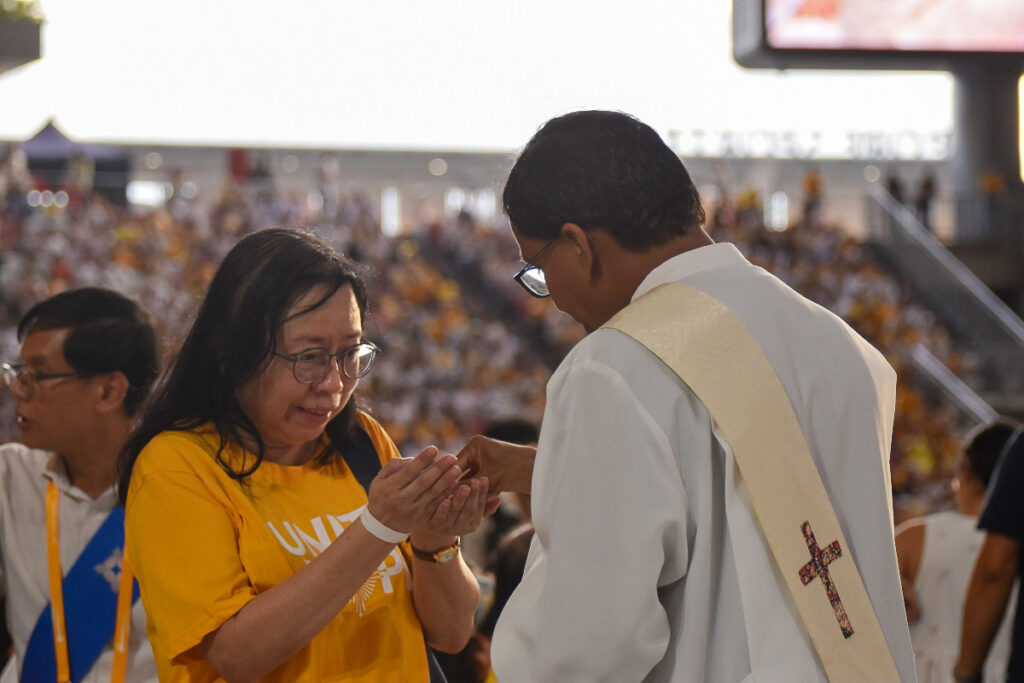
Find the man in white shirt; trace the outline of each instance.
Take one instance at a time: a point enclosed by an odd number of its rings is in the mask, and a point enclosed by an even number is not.
[[[838,318],[747,261],[732,244],[715,244],[702,228],[704,214],[697,191],[681,162],[650,127],[622,113],[576,112],[549,121],[524,148],[507,180],[503,202],[526,265],[515,279],[536,296],[550,295],[558,307],[584,325],[589,334],[570,351],[550,380],[540,438],[536,449],[475,437],[459,452],[460,463],[489,477],[493,489],[531,493],[536,534],[523,579],[499,620],[491,653],[495,674],[502,683],[537,681],[826,681],[825,671],[765,541],[732,452],[701,400],[666,364],[632,338],[602,325],[638,297],[665,283],[684,283],[723,302],[757,342],[784,388],[845,537],[844,557],[854,559],[900,679],[914,680],[914,667],[894,548],[888,465],[896,376],[881,355]],[[832,611],[822,590],[823,609]]]
[[[134,416],[159,372],[155,334],[146,314],[132,301],[111,290],[84,288],[61,293],[32,307],[18,323],[22,362],[0,364],[4,381],[16,398],[20,442],[0,445],[0,577],[6,620],[15,649],[0,682],[56,680],[61,651],[68,650],[67,665],[71,680],[98,683],[111,681],[115,658],[114,636],[123,543],[123,511],[116,507],[117,457],[131,429]],[[130,605],[130,629],[122,657],[125,675],[114,682],[157,681],[141,599]],[[60,602],[54,600],[51,589],[51,569],[63,578]],[[52,625],[52,614],[64,614],[65,634],[57,638]],[[55,525],[59,532],[59,544],[48,544],[48,529]]]

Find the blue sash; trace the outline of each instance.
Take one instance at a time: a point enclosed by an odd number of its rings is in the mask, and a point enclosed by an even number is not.
[[[382,467],[375,445],[369,435],[359,427],[356,442],[353,447],[343,454],[344,460],[360,484],[368,493],[371,482]],[[430,676],[430,683],[447,683],[447,680],[431,648],[426,643],[424,638]]]
[[[124,541],[124,508],[118,505],[111,512],[92,538],[62,582],[64,595],[66,629],[71,678],[73,682],[79,681],[87,674],[106,645],[110,643],[115,633],[118,591],[116,576],[120,570]],[[52,683],[57,680],[56,661],[51,609],[49,603],[41,613],[28,642],[22,664],[21,683]],[[139,598],[138,582],[133,585],[132,603]],[[106,575],[113,577],[112,582]]]

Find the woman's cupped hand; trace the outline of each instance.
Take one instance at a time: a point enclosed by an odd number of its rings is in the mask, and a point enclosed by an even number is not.
[[[488,507],[487,502],[488,483],[486,477],[462,478],[464,473],[453,455],[440,453],[436,447],[430,445],[413,458],[397,458],[390,460],[372,482],[368,493],[370,513],[384,524],[396,530],[441,538],[469,533],[479,525]]]

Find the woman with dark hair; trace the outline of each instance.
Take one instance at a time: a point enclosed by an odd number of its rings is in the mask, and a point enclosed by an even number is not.
[[[247,236],[232,249],[219,268],[176,359],[123,453],[121,494],[126,506],[127,549],[148,613],[147,627],[162,681],[265,680],[426,681],[433,673],[424,641],[443,651],[459,651],[469,639],[480,590],[458,551],[458,536],[475,528],[485,512],[487,480],[463,480],[454,458],[429,447],[413,459],[403,459],[378,423],[357,408],[352,392],[373,364],[378,348],[362,336],[367,300],[365,285],[350,263],[311,233],[275,228]]]
[[[1000,454],[1014,433],[1016,425],[1010,421],[999,420],[979,427],[966,436],[951,484],[956,510],[932,514],[921,518],[909,520],[896,529],[895,541],[918,679],[922,683],[952,682],[960,642],[964,604],[971,575],[985,535],[976,525],[987,489]],[[1002,625],[995,645],[986,663],[984,680],[990,683],[1006,680],[1011,619],[1007,617]]]

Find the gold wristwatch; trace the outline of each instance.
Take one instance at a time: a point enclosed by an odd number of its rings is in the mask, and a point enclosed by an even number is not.
[[[417,548],[410,543],[410,547],[415,557],[421,560],[438,564],[447,563],[457,557],[460,551],[461,541],[460,537],[456,537],[455,543],[439,549],[435,551],[425,551]]]

